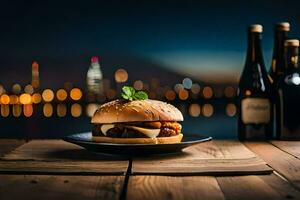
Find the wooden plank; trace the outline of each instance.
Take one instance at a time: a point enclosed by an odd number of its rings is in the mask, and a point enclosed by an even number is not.
[[[285,182],[274,175],[256,176],[250,175],[252,176],[244,176],[222,177],[217,177],[217,182],[218,180],[219,185],[225,196],[226,200],[233,200],[237,199],[250,200],[256,199],[255,200],[275,199],[273,200],[280,199],[290,199],[288,198],[296,199],[300,198],[299,192],[294,189]]]
[[[22,145],[26,142],[25,140],[9,139],[0,139],[0,158],[6,154],[10,152],[16,148]]]
[[[47,200],[52,200],[53,199],[58,200],[73,199],[71,200],[94,199],[119,199],[123,184],[124,180],[124,176],[62,176],[32,175],[0,175],[0,200],[17,200],[21,199],[40,200],[40,199]]]
[[[74,161],[55,162],[35,161],[2,161],[0,164],[0,174],[45,174],[43,175],[52,174],[58,174],[89,175],[105,175],[109,174],[120,175],[125,175],[128,165],[128,161],[106,161],[92,162],[84,161],[86,162]]]
[[[186,174],[217,175],[223,174],[229,175],[252,174],[268,174],[272,172],[271,168],[267,166],[265,162],[244,146],[244,145],[237,141],[213,141],[205,143],[199,144],[186,149],[183,153],[174,155],[148,156],[133,158],[132,171],[133,174],[149,174],[188,175]]]
[[[209,199],[218,200],[225,200],[222,191],[221,191],[215,178],[206,176],[187,176],[183,177],[165,176],[131,176],[129,180],[127,194],[127,199],[135,200],[144,199],[142,200],[155,199],[165,199],[172,200],[183,199],[181,200],[190,199],[204,199],[211,200]]]
[[[300,199],[300,192],[293,187],[289,182],[274,174],[270,175],[260,176],[258,177],[260,178],[276,191],[279,193],[283,200],[284,199]]]
[[[0,173],[14,173],[51,174],[125,174],[127,170],[129,162],[126,158],[116,157],[90,152],[76,145],[65,142],[61,140],[33,140],[21,146],[10,153],[5,155],[0,163]]]
[[[281,150],[269,143],[263,142],[246,142],[245,145],[260,157],[264,160],[276,171],[288,180],[296,187],[300,190],[300,160],[289,154]]]
[[[281,149],[281,150],[286,152],[298,158],[299,160],[300,158],[300,141],[271,141],[272,144]]]

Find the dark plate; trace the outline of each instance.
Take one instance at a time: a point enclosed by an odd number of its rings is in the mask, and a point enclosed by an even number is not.
[[[213,138],[207,136],[199,135],[191,135],[185,134],[181,143],[173,144],[125,144],[103,143],[97,143],[92,141],[92,135],[90,131],[86,133],[80,133],[71,135],[64,138],[65,141],[81,146],[91,151],[108,154],[138,155],[139,154],[156,154],[177,153],[181,151],[181,150],[185,148],[193,145],[211,140]]]

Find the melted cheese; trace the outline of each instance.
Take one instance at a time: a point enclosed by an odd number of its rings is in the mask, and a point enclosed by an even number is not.
[[[160,131],[160,129],[152,129],[139,127],[133,126],[128,126],[126,125],[125,127],[133,129],[138,131],[142,133],[148,137],[151,138],[155,138],[159,135]]]
[[[114,128],[115,125],[113,124],[105,124],[101,126],[101,131],[105,136],[108,134],[106,134],[109,129]]]
[[[150,138],[155,138],[159,135],[160,131],[160,129],[152,129],[139,127],[135,126],[125,125],[124,127],[139,131],[141,133]],[[101,126],[101,130],[102,132],[105,136],[107,135],[107,131],[110,129],[115,127],[115,125],[113,124],[104,124]]]

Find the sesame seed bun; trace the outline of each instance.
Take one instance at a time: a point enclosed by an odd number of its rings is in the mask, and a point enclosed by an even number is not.
[[[165,137],[149,138],[115,138],[103,136],[100,136],[92,137],[92,141],[99,143],[105,143],[124,144],[167,144],[180,143],[183,137],[183,134],[177,134],[179,135],[169,137]]]
[[[126,122],[133,122],[156,121],[183,121],[183,117],[181,112],[177,108],[170,104],[161,101],[153,100],[147,99],[149,100],[137,100],[133,101],[117,100],[106,103],[100,106],[94,114],[92,118],[91,122],[97,124],[117,123]]]

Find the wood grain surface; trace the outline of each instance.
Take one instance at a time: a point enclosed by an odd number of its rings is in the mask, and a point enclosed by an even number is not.
[[[245,145],[250,149],[257,154],[263,159],[276,171],[288,180],[296,187],[300,190],[300,160],[290,154],[283,151],[269,143],[263,142],[245,142]]]
[[[120,194],[123,186],[124,176],[62,176],[32,175],[0,175],[0,199],[3,200],[47,200],[63,200],[70,199],[74,200],[97,199],[110,199],[115,200],[119,199]]]
[[[0,173],[13,173],[48,174],[121,174],[125,174],[127,170],[129,161],[125,158],[105,155],[90,152],[76,145],[65,142],[61,140],[33,140],[17,148],[8,154],[5,155],[0,163]]]
[[[194,174],[217,175],[224,174],[230,175],[253,174],[268,174],[272,172],[272,169],[266,165],[264,161],[249,150],[242,144],[237,141],[212,141],[193,146],[185,150],[183,153],[175,155],[150,156],[138,157],[133,159],[132,170],[132,174],[156,174],[183,175]]]
[[[300,142],[298,141],[271,141],[272,144],[283,151],[288,153],[298,158],[299,160],[300,158]]]
[[[245,142],[245,146],[236,141],[212,141],[188,150],[180,155],[169,155],[154,157],[133,158],[132,171],[137,163],[142,163],[141,167],[146,175],[132,175],[129,168],[126,174],[129,162],[125,158],[106,156],[92,153],[74,145],[59,141],[42,140],[28,143],[6,141],[2,151],[4,156],[0,161],[0,200],[49,199],[107,199],[157,199],[211,199],[222,200],[241,199],[245,200],[276,199],[300,199],[299,174],[300,169],[299,150],[300,142],[290,141],[252,142]],[[247,173],[260,173],[261,166],[267,166],[266,171],[270,169],[266,163],[274,169],[274,173],[267,175],[247,175],[239,176],[237,172],[243,168],[248,169]],[[203,169],[212,170],[221,169],[215,176],[196,176],[200,167],[203,175]],[[179,174],[189,176],[168,175],[170,169]],[[159,170],[159,176],[153,174],[152,169]],[[181,174],[179,169],[184,169]],[[188,158],[192,155],[192,159]]]
[[[293,188],[286,182],[273,174],[269,175],[258,176],[254,175],[248,176],[219,177],[216,178],[224,195],[227,200],[234,200],[238,199],[249,200],[261,200],[270,199],[274,200],[287,199],[299,199],[300,195],[299,191],[298,191]]]
[[[16,148],[22,145],[26,142],[25,140],[9,139],[0,139],[0,158],[1,158],[6,154],[10,152]]]
[[[127,195],[127,199],[137,200],[141,199],[146,200],[154,199],[183,200],[187,199],[191,200],[204,199],[208,200],[212,199],[219,200],[223,200],[225,199],[221,190],[220,189],[216,180],[214,177],[202,176],[187,176],[183,177],[161,176],[131,176],[129,180]]]

